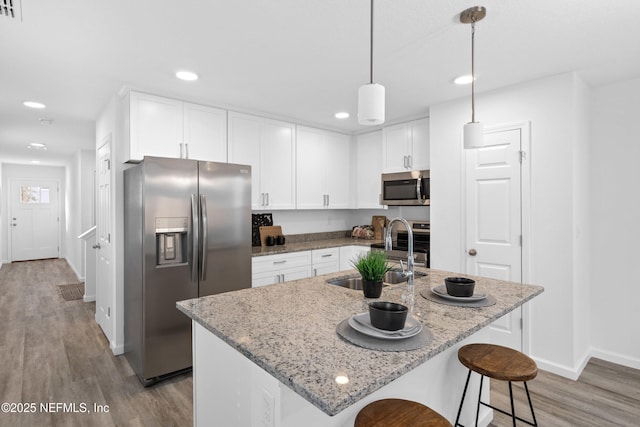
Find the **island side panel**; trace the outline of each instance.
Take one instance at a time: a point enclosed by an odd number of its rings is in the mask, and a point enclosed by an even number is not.
[[[421,402],[431,407],[453,422],[456,415],[467,371],[457,360],[457,351],[461,346],[473,342],[488,342],[489,330],[485,328],[455,345],[332,417],[326,414],[266,372],[195,321],[193,321],[194,341],[194,426],[223,425],[269,427],[351,427],[358,412],[368,403],[382,398],[402,398]],[[462,418],[462,424],[471,425],[475,415],[479,378],[473,374]],[[483,406],[479,425],[487,426],[492,418],[492,412]],[[489,385],[486,380],[484,395],[488,397]]]

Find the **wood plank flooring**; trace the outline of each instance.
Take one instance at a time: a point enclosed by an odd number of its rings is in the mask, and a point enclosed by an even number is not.
[[[57,290],[58,285],[77,282],[77,278],[64,260],[57,259],[5,264],[0,269],[0,402],[21,403],[36,403],[36,413],[0,413],[0,426],[192,426],[192,379],[190,374],[182,375],[146,389],[140,384],[124,356],[113,356],[106,339],[94,319],[95,304],[81,301],[63,301]],[[529,383],[539,426],[640,426],[640,372],[592,358],[578,381],[573,381],[545,372]],[[492,399],[493,404],[509,406],[506,383],[492,381]],[[515,386],[517,413],[526,418],[528,409],[523,387]],[[512,426],[511,420],[496,412],[492,427]],[[75,405],[77,413],[56,409],[56,404]],[[110,407],[107,413],[94,412],[94,404]],[[40,404],[49,404],[51,409],[48,413],[41,410]],[[89,412],[83,412],[82,404],[86,404]]]
[[[0,402],[21,403],[36,403],[36,413],[0,413],[0,426],[192,426],[192,379],[190,374],[182,375],[146,389],[140,384],[124,356],[113,356],[104,335],[94,319],[96,303],[85,303],[81,300],[65,301],[58,292],[57,285],[78,282],[77,278],[64,259],[56,259],[5,264],[0,269]],[[75,413],[56,408],[59,404],[75,405]],[[109,407],[108,412],[94,413],[94,404]],[[50,412],[41,411],[40,404],[49,405]]]

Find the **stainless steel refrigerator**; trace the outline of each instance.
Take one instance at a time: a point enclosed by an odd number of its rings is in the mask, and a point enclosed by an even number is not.
[[[191,160],[145,157],[142,162],[124,172],[124,302],[125,354],[143,385],[149,385],[174,374],[187,370],[192,366],[191,323],[189,318],[176,309],[177,301],[251,287],[251,166]]]

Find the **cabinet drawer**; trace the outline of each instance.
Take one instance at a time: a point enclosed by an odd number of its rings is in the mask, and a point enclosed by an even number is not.
[[[271,255],[256,257],[252,258],[252,271],[254,275],[261,273],[264,273],[298,267],[311,267],[311,255],[310,251],[303,251],[301,252],[297,252],[282,254]]]
[[[320,263],[339,262],[339,250],[338,246],[333,248],[328,248],[324,249],[312,250],[312,263],[314,266]]]

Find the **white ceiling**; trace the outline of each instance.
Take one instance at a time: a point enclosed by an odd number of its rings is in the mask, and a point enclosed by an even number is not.
[[[360,132],[366,128],[357,124],[357,88],[369,80],[369,0],[115,0],[91,1],[69,0],[22,0],[22,20],[0,16],[0,162],[26,162],[41,156],[45,165],[67,160],[78,148],[94,149],[94,121],[109,100],[122,86],[206,104],[257,113],[346,132]],[[481,92],[574,70],[593,86],[640,76],[640,10],[636,0],[446,0],[375,0],[375,80],[387,88],[387,123],[428,114],[428,105],[468,96],[471,88],[453,86],[453,77],[470,72],[470,26],[458,23],[458,14],[469,6],[484,5],[488,16],[477,25],[476,44],[477,91]],[[181,68],[197,72],[201,79],[190,83],[175,80],[174,73]],[[31,110],[21,105],[23,100],[36,100],[47,104],[46,110]],[[43,142],[50,147],[45,153],[26,149],[27,142]],[[341,121],[332,117],[336,111],[349,111],[352,117]],[[53,125],[40,125],[41,117],[53,118]]]

